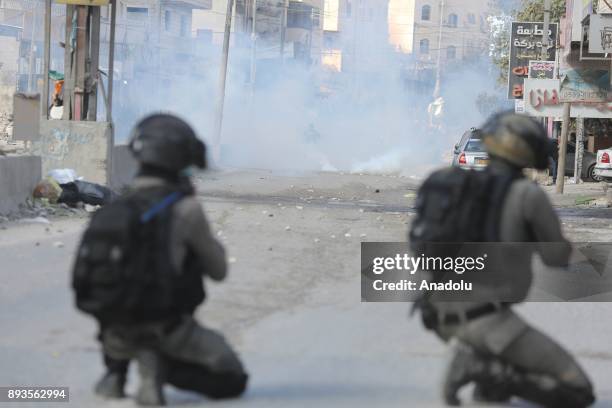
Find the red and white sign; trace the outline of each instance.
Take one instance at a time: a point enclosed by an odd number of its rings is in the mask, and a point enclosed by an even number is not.
[[[561,118],[563,114],[563,103],[559,100],[560,88],[560,79],[525,79],[524,85],[525,87],[524,99],[525,105],[525,112],[531,116]],[[612,117],[612,103],[583,103],[573,102],[571,110],[571,117],[596,118],[608,118]]]

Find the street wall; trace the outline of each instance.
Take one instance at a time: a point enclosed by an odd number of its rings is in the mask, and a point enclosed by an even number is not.
[[[0,157],[0,214],[6,214],[18,210],[20,204],[25,202],[27,198],[31,198],[35,185],[42,179],[42,165],[41,158],[36,156],[16,156],[12,157]]]
[[[119,191],[132,182],[137,170],[137,163],[127,145],[118,145],[113,147],[112,160],[112,169],[110,179],[110,185],[114,190]]]
[[[40,120],[40,141],[34,144],[35,154],[42,156],[42,167],[44,175],[54,169],[70,168],[76,170],[76,173],[87,181],[100,184],[107,185],[110,180],[109,170],[110,166],[110,153],[113,143],[111,126],[106,122],[68,121],[60,120]]]

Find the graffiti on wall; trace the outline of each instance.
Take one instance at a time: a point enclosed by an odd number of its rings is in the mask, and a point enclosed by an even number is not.
[[[74,129],[53,128],[47,136],[43,138],[43,153],[47,158],[57,160],[62,160],[67,157],[70,153],[72,151],[80,145],[86,145],[92,142],[94,138],[94,132],[89,131],[82,133],[75,132]]]

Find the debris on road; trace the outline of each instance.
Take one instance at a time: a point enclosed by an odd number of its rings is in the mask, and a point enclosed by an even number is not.
[[[47,218],[40,216],[33,218],[24,218],[20,220],[20,222],[25,223],[44,224],[50,224],[50,222]]]

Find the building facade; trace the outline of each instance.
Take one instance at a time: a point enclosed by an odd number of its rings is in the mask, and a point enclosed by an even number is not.
[[[406,2],[413,4],[413,23],[412,30],[405,34],[407,38],[412,38],[411,52],[415,55],[420,63],[425,66],[432,66],[436,64],[439,56],[444,67],[455,62],[472,58],[481,55],[489,48],[488,3],[480,0],[464,0],[460,2],[444,0],[411,0]]]

